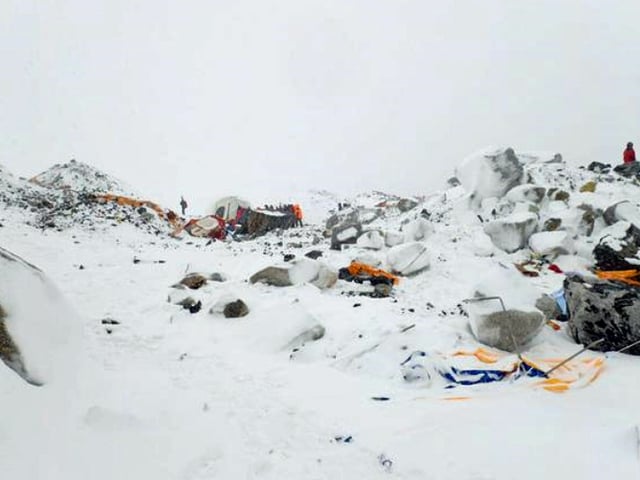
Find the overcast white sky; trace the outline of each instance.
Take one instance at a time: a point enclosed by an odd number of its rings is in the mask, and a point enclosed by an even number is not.
[[[424,193],[441,186],[461,158],[486,145],[562,152],[569,161],[583,163],[593,160],[616,162],[627,140],[640,140],[640,0],[280,0],[169,1],[161,0],[1,0],[0,7],[0,162],[16,174],[30,176],[54,164],[75,158],[112,173],[155,198],[171,203],[181,193],[196,199],[211,198],[236,191],[247,196],[297,188],[326,188],[338,191],[357,191],[374,188],[405,193]]]

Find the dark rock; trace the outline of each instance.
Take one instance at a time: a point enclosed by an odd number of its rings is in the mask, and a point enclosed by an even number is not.
[[[223,313],[226,318],[238,318],[246,316],[249,312],[249,308],[240,298],[235,301],[227,304],[224,308]]]
[[[554,298],[548,295],[543,295],[536,300],[535,307],[542,312],[546,319],[556,319],[562,315],[563,313]]]
[[[640,174],[640,162],[635,161],[630,163],[625,164],[621,164],[614,167],[614,171],[620,175],[629,178],[634,177]]]
[[[564,284],[565,295],[569,313],[569,332],[578,343],[587,344],[600,339],[605,341],[592,348],[602,351],[612,351],[619,350],[639,340],[640,336],[640,289],[636,287],[619,282],[614,282],[582,277],[578,275],[571,275],[566,277]],[[628,354],[640,355],[640,344],[626,351]]]
[[[185,309],[189,309],[194,305],[197,303],[195,299],[194,298],[189,296],[183,299],[176,303],[176,305],[183,307]]]
[[[201,310],[202,306],[202,302],[201,301],[197,301],[196,303],[192,305],[187,308],[191,314],[193,314],[197,313]]]
[[[555,231],[559,229],[562,223],[562,220],[558,218],[548,218],[544,223],[543,227],[543,231]]]
[[[217,273],[213,273],[209,276],[209,280],[215,282],[225,282],[226,280],[226,278],[220,273],[219,273],[215,272]]]
[[[403,213],[407,212],[417,207],[418,203],[414,200],[406,198],[402,198],[404,199],[399,200],[397,204],[397,208]]]
[[[288,262],[296,258],[295,254],[284,254],[283,256],[283,260],[286,262]]]
[[[27,372],[20,352],[17,346],[14,342],[6,327],[5,322],[7,315],[0,304],[0,359],[9,367],[25,379],[29,378],[28,372]]]
[[[606,164],[599,162],[593,161],[588,165],[587,170],[594,172],[594,173],[603,174],[609,173],[610,169],[612,168],[610,164]]]
[[[197,273],[191,273],[184,277],[179,283],[191,289],[196,290],[207,284],[207,279],[204,275]]]
[[[341,250],[343,245],[348,244],[355,244],[362,233],[362,225],[358,223],[351,223],[347,224],[344,224],[334,228],[332,232],[331,241],[331,249],[337,250]]]
[[[313,250],[311,251],[306,253],[305,256],[314,260],[319,258],[323,256],[323,252],[318,250]]]

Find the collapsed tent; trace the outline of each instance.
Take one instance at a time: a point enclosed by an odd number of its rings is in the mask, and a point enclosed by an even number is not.
[[[213,206],[213,214],[227,221],[237,221],[239,212],[246,210],[251,208],[251,204],[247,201],[236,196],[228,196],[217,200]]]
[[[158,217],[168,222],[172,227],[176,227],[180,224],[177,214],[169,209],[166,213],[158,204],[153,202],[144,200],[139,200],[134,198],[112,194],[96,194],[94,198],[98,202],[105,203],[112,202],[122,206],[129,206],[133,208],[137,208],[146,207],[155,212]]]
[[[220,240],[224,239],[226,236],[226,222],[221,218],[214,215],[212,215],[190,220],[182,227],[177,228],[172,235],[175,236],[179,235],[183,230],[187,231],[192,236],[204,238],[214,238]]]
[[[604,367],[604,357],[598,356],[582,359],[575,359],[560,366],[551,373],[545,373],[564,362],[562,358],[552,358],[537,360],[482,348],[472,351],[460,350],[449,354],[427,353],[423,351],[413,352],[401,365],[404,379],[409,382],[441,380],[447,390],[459,386],[466,386],[497,382],[508,379],[515,381],[524,378],[540,379],[533,383],[534,387],[557,393],[565,392],[571,388],[579,388],[589,385],[597,379]]]

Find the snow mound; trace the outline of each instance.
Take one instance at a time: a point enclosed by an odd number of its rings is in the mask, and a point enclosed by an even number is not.
[[[80,192],[92,192],[111,193],[120,195],[135,196],[133,189],[121,181],[87,164],[72,159],[70,162],[63,164],[57,164],[43,172],[30,179],[30,182],[43,187],[59,190],[70,190]]]
[[[11,359],[4,358],[5,363],[28,382],[37,385],[60,381],[73,373],[75,356],[79,353],[80,325],[71,308],[66,304],[61,295],[38,268],[28,263],[5,249],[0,248],[0,303],[2,307],[5,328],[13,345]]]

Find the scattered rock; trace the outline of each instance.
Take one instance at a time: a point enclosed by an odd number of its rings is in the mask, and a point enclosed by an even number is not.
[[[508,191],[506,195],[507,200],[514,203],[525,202],[531,202],[537,204],[541,203],[545,197],[546,188],[531,184],[523,184],[515,187]]]
[[[249,312],[249,308],[241,299],[237,299],[236,301],[228,303],[224,308],[223,313],[226,318],[238,318],[246,316]]]
[[[582,185],[579,190],[582,193],[595,193],[597,184],[594,180],[586,182],[584,185]]]
[[[226,276],[220,273],[214,272],[209,277],[209,281],[216,282],[224,282],[227,280]]]
[[[207,278],[203,275],[199,273],[190,273],[182,279],[179,283],[190,289],[195,290],[199,289],[203,286],[207,284]]]
[[[290,262],[292,260],[296,258],[295,254],[284,254],[283,256],[283,260],[286,262]]]
[[[323,256],[323,252],[319,250],[313,250],[308,252],[304,255],[308,258],[314,259],[315,260]]]
[[[185,309],[189,309],[198,302],[192,297],[190,296],[187,297],[175,303],[177,304],[176,305],[183,307]]]
[[[289,268],[270,266],[261,270],[250,277],[249,281],[253,284],[260,282],[268,285],[280,287],[284,287],[293,285],[289,275]]]
[[[336,227],[333,229],[331,239],[331,249],[336,250],[341,250],[343,245],[351,244],[355,244],[362,233],[362,225],[358,223],[351,224],[347,224]]]
[[[549,218],[544,222],[543,229],[545,231],[550,232],[558,230],[562,224],[562,220],[558,218]]]
[[[593,161],[588,165],[587,170],[594,172],[594,173],[603,174],[609,173],[611,169],[611,165],[602,163],[601,162]]]
[[[399,200],[397,204],[397,208],[403,213],[407,212],[413,209],[418,206],[418,202],[414,200],[406,198],[402,198],[404,199]]]
[[[552,320],[557,319],[564,314],[563,313],[554,298],[548,295],[541,295],[535,304],[535,307],[543,313],[545,319]]]

